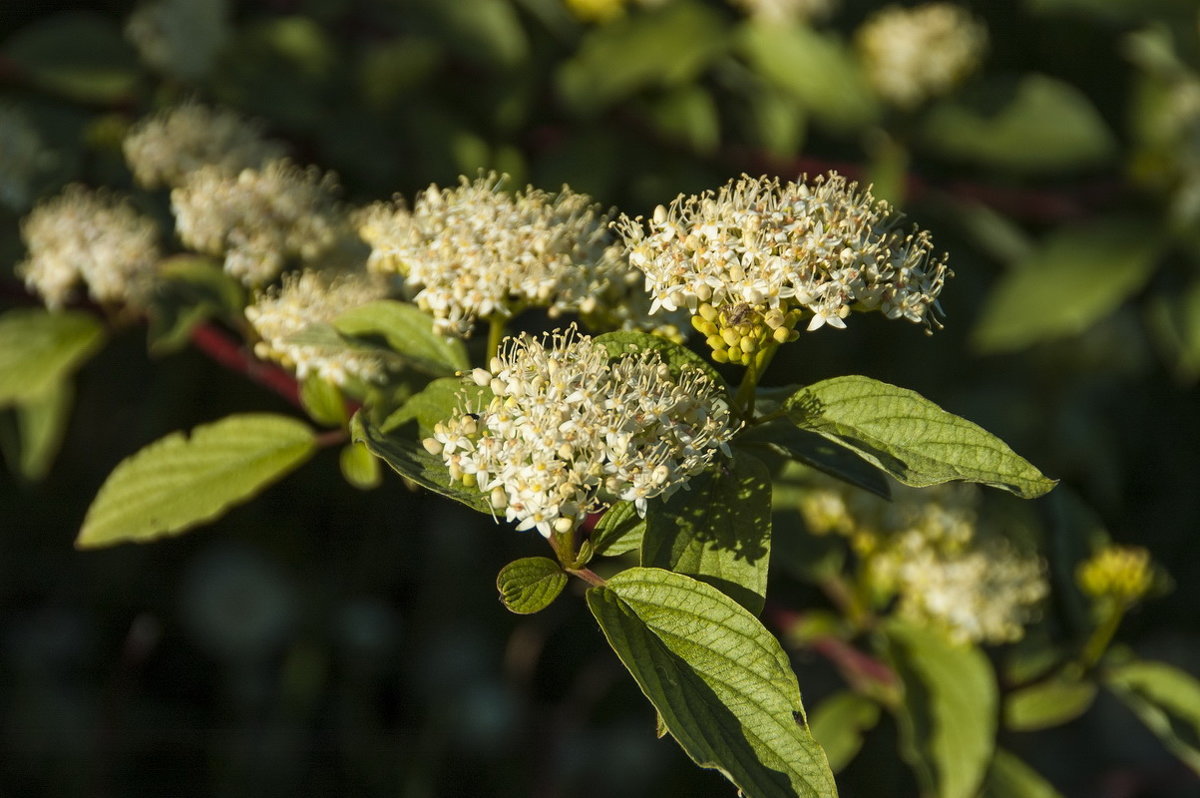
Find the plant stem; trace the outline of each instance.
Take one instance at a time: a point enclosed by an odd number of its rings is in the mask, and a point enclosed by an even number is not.
[[[1104,622],[1095,629],[1086,643],[1080,655],[1080,662],[1085,670],[1095,666],[1108,648],[1124,616],[1126,607],[1122,605],[1118,605]]]
[[[772,341],[756,353],[754,360],[747,368],[734,398],[735,407],[742,411],[743,418],[748,422],[753,422],[756,389],[759,379],[766,369],[780,345],[776,342]]]
[[[494,314],[488,318],[489,328],[487,347],[485,358],[484,366],[490,368],[491,360],[497,355],[500,344],[504,337],[506,324],[506,317],[499,314]]]

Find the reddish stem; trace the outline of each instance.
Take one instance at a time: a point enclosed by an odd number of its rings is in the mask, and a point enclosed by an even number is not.
[[[242,374],[251,380],[273,391],[296,407],[301,407],[298,383],[290,373],[277,366],[259,360],[237,340],[214,325],[201,323],[193,329],[190,336],[193,344],[220,365]]]

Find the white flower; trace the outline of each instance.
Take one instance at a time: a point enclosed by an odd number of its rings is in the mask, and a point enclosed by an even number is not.
[[[645,300],[638,304],[639,280],[608,231],[609,216],[587,196],[565,188],[555,195],[530,187],[514,194],[501,190],[505,179],[493,173],[448,189],[431,186],[417,198],[410,212],[401,201],[368,207],[358,217],[359,234],[372,248],[368,266],[375,271],[401,273],[416,292],[413,301],[435,318],[436,329],[445,335],[468,336],[477,320],[512,315],[527,307],[546,307],[552,317],[574,312],[602,317],[607,326],[643,326],[647,323]]]
[[[299,335],[311,326],[331,323],[348,310],[385,297],[385,285],[364,274],[327,275],[314,271],[284,274],[282,287],[268,289],[255,303],[247,307],[245,313],[261,339],[255,346],[255,352],[260,358],[275,360],[294,370],[301,380],[313,373],[342,386],[352,377],[366,382],[382,380],[385,366],[379,357],[368,352],[357,351],[347,345],[331,345],[304,341]]]
[[[62,307],[80,281],[87,285],[90,296],[98,302],[142,302],[152,285],[153,275],[160,256],[157,224],[150,218],[139,214],[128,202],[104,192],[91,190],[79,184],[71,184],[58,196],[40,204],[21,222],[21,234],[28,250],[28,258],[17,266],[17,274],[52,308]]]
[[[537,529],[543,536],[571,530],[590,514],[617,500],[631,501],[642,515],[650,498],[668,496],[709,465],[718,451],[728,452],[727,442],[737,428],[718,389],[701,371],[689,368],[675,377],[655,352],[628,353],[611,359],[607,350],[573,328],[538,339],[527,335],[506,339],[488,370],[475,370],[470,381],[493,391],[490,398],[473,401],[463,398],[450,419],[435,426],[433,437],[425,441],[426,448],[442,456],[452,476],[480,489],[520,530]]]
[[[316,168],[301,169],[284,160],[271,161],[262,170],[246,169],[230,177],[221,166],[206,166],[188,174],[183,183],[170,192],[178,236],[186,246],[206,254],[225,257],[225,269],[249,286],[262,286],[280,273],[288,259],[298,258],[309,263],[330,249],[336,240],[341,222],[332,198],[337,183],[331,174],[322,175]]]
[[[1024,555],[997,534],[980,531],[976,512],[981,496],[973,485],[954,484],[922,489],[894,487],[891,503],[829,478],[814,478],[798,506],[810,531],[817,534],[835,533],[847,538],[862,561],[869,586],[884,599],[895,597],[898,615],[939,629],[954,642],[1004,643],[1022,638],[1024,625],[1035,617],[1037,606],[1049,591],[1043,563],[1037,557]]]
[[[712,192],[678,197],[667,207],[659,206],[649,221],[622,216],[616,225],[630,250],[630,261],[645,273],[646,289],[653,299],[651,312],[685,307],[695,315],[706,305],[733,319],[706,318],[711,325],[695,324],[709,336],[720,335],[726,326],[739,328],[741,336],[758,337],[760,347],[776,329],[789,330],[802,316],[810,318],[809,330],[828,325],[841,328],[850,311],[880,310],[890,317],[902,317],[931,326],[936,324],[936,299],[949,272],[943,259],[931,257],[933,243],[925,232],[904,233],[897,228],[898,217],[889,205],[835,174],[806,183],[744,176]]]
[[[247,168],[257,168],[284,155],[285,149],[282,143],[264,138],[259,126],[228,110],[210,108],[194,102],[186,102],[142,119],[130,129],[123,140],[123,152],[137,182],[147,188],[180,185],[189,174],[202,167],[211,166],[230,178]]]
[[[934,2],[910,8],[889,6],[875,13],[857,30],[856,41],[867,77],[881,97],[901,108],[913,108],[928,98],[943,94],[957,85],[980,64],[987,42],[987,31],[983,24],[973,19],[966,9],[949,3]]]

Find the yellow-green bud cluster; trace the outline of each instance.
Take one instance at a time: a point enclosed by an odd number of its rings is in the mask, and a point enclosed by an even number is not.
[[[705,337],[716,362],[750,366],[759,352],[768,347],[796,340],[800,335],[794,328],[803,316],[798,309],[786,311],[779,308],[770,309],[763,305],[752,305],[747,303],[723,305],[719,308],[704,302],[691,319],[692,326]]]
[[[1076,575],[1077,581],[1083,593],[1094,598],[1110,598],[1127,605],[1135,602],[1149,593],[1154,584],[1154,573],[1148,550],[1141,547],[1131,546],[1108,546],[1098,552],[1079,566]]]

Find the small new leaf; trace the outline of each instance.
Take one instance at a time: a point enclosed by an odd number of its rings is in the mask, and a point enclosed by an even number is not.
[[[190,437],[177,431],[151,444],[121,462],[108,477],[88,511],[75,545],[83,549],[125,542],[143,542],[184,531],[220,516],[227,508],[246,501],[308,459],[316,448],[312,428],[296,419],[270,414],[238,414],[194,429]]]
[[[527,557],[512,562],[503,567],[497,577],[496,583],[502,603],[514,614],[530,614],[538,612],[551,604],[562,591],[567,582],[568,577],[556,561],[544,557]]]
[[[828,798],[837,794],[825,754],[808,729],[796,679],[783,648],[751,613],[711,585],[660,568],[627,569],[587,592],[588,605],[616,653],[660,715],[662,723],[698,765],[719,770],[749,798]]]
[[[1007,490],[1023,498],[1037,497],[1051,490],[1058,481],[1048,478],[999,439],[972,422],[947,412],[913,391],[861,376],[849,376],[828,379],[799,390],[783,404],[796,426],[817,433],[845,447],[903,483],[917,488],[958,480],[979,483]]]

